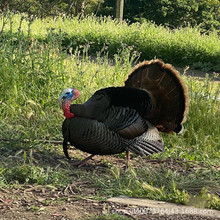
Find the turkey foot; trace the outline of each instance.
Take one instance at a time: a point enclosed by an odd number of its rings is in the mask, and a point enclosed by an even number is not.
[[[95,155],[93,155],[91,154],[90,156],[86,158],[81,161],[77,162],[72,162],[70,161],[71,164],[75,166],[78,166],[78,168],[82,167],[88,160],[92,159]]]

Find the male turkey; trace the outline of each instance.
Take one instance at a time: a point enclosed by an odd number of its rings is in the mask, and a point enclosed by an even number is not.
[[[141,156],[149,155],[163,151],[163,143],[158,131],[169,133],[174,132],[178,133],[181,129],[186,117],[188,106],[188,99],[187,90],[185,85],[179,74],[170,64],[166,64],[157,59],[157,60],[146,61],[141,63],[134,68],[129,75],[124,87],[109,87],[96,91],[92,97],[83,104],[71,104],[71,102],[79,97],[79,91],[74,88],[64,90],[59,98],[66,118],[63,123],[62,130],[64,139],[63,144],[63,149],[66,157],[70,159],[67,149],[67,143],[70,142],[70,144],[83,151],[92,154],[86,160],[96,155],[107,155],[116,154],[127,151],[127,162],[129,159],[129,151]]]

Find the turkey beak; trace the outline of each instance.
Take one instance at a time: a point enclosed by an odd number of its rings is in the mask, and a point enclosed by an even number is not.
[[[63,95],[60,95],[59,100],[59,105],[62,109],[64,99],[66,98],[65,94],[61,94]]]

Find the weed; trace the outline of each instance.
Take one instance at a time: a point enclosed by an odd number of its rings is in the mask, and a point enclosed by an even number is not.
[[[31,206],[30,206],[29,210],[33,212],[38,212],[43,211],[47,208],[43,207],[38,207],[33,205]]]

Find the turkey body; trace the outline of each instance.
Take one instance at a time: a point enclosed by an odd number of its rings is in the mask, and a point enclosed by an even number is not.
[[[171,66],[165,64],[159,60],[154,60],[145,62],[134,68],[125,83],[124,87],[109,87],[96,91],[92,97],[83,104],[74,104],[70,105],[70,112],[74,114],[74,117],[64,120],[62,128],[63,137],[64,137],[63,147],[66,157],[69,158],[67,150],[67,143],[70,142],[70,144],[83,151],[95,155],[107,155],[120,153],[124,151],[130,151],[140,156],[149,155],[163,151],[163,143],[158,130],[169,133],[173,131],[177,132],[181,129],[186,113],[188,99],[185,86]]]
[[[149,112],[152,108],[149,101],[150,99],[147,92],[136,89],[131,89],[123,87],[111,87],[97,91],[88,101],[83,104],[74,104],[70,106],[70,112],[74,113],[75,117],[65,120],[63,124],[63,135],[69,137],[68,140],[71,144],[82,151],[97,155],[103,155],[116,154],[128,150],[142,156],[163,151],[163,143],[156,128],[147,121],[140,115],[131,102],[132,98],[137,100],[135,93],[142,95],[145,94],[145,98],[139,98],[138,107],[147,105],[149,106]],[[142,112],[141,107],[138,111]]]

